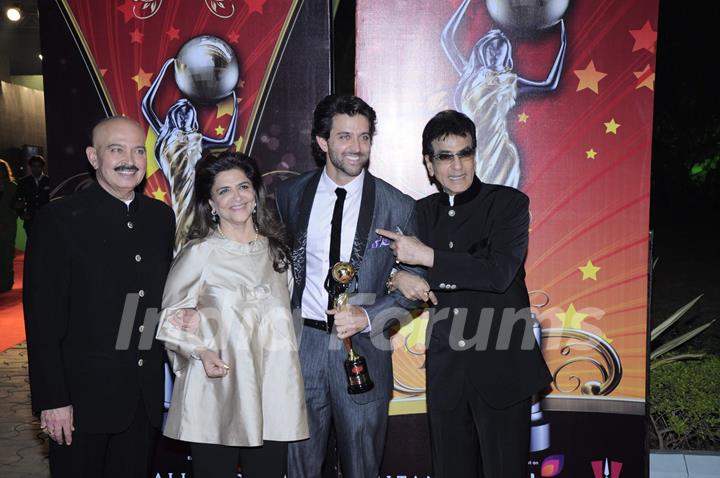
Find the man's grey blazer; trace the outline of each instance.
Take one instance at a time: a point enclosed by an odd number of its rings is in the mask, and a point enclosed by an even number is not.
[[[363,187],[359,217],[350,260],[358,273],[357,294],[353,296],[350,302],[365,308],[371,321],[371,333],[358,333],[352,338],[354,350],[367,359],[368,370],[376,388],[368,392],[351,396],[356,403],[366,403],[377,400],[390,398],[393,383],[390,345],[387,328],[399,321],[404,322],[411,319],[407,310],[418,306],[417,302],[407,300],[398,291],[386,294],[386,282],[395,264],[395,259],[389,247],[389,241],[385,240],[374,231],[379,228],[395,231],[399,227],[406,235],[417,235],[414,200],[387,183],[366,171]],[[284,181],[276,190],[276,201],[279,214],[289,234],[292,251],[292,267],[295,284],[292,297],[293,314],[299,339],[302,331],[301,302],[305,286],[307,229],[314,198],[322,172],[321,168]],[[337,356],[330,373],[333,380],[347,381],[343,365],[347,354],[342,343],[333,331],[329,341],[330,353]]]

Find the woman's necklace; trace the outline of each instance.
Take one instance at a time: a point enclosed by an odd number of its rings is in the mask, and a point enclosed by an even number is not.
[[[217,227],[217,231],[220,236],[224,239],[228,239],[227,238],[224,234],[219,224]],[[255,226],[255,234],[254,239],[249,242],[248,244],[252,244],[256,241],[257,241],[259,236],[257,228]],[[239,242],[241,241],[236,241]]]

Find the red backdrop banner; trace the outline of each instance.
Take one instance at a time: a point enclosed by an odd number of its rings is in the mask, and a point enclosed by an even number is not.
[[[184,44],[195,37],[210,36],[220,39],[231,49],[239,66],[239,77],[234,88],[236,106],[231,96],[207,102],[196,112],[200,133],[207,138],[224,138],[233,121],[233,110],[237,108],[236,130],[241,134],[227,140],[239,150],[244,150],[245,139],[251,131],[265,86],[297,4],[297,0],[280,0],[269,2],[262,0],[197,0],[193,1],[127,0],[120,2],[100,2],[88,0],[63,0],[69,13],[69,20],[75,24],[78,41],[83,44],[103,95],[112,114],[120,114],[142,120],[141,103],[156,80],[158,89],[153,106],[160,120],[164,122],[165,114],[175,102],[183,97],[177,81],[173,82],[171,68],[162,79],[159,75],[165,62],[176,57]],[[161,158],[149,157],[147,191],[155,197],[172,204],[168,182],[158,163]],[[148,129],[148,151],[153,153],[157,132]]]
[[[648,241],[651,145],[658,0],[586,2],[582,1],[518,2],[494,0],[454,0],[411,2],[358,0],[356,91],[378,111],[379,133],[374,144],[371,171],[418,199],[436,191],[422,166],[421,133],[426,122],[437,112],[449,108],[463,111],[474,120],[478,129],[477,174],[485,181],[518,187],[531,198],[530,250],[526,262],[527,282],[543,332],[543,351],[555,378],[550,395],[542,403],[547,412],[575,413],[574,426],[613,411],[628,420],[643,420],[647,374]],[[410,414],[424,411],[424,322],[422,318],[401,330],[395,341],[396,392],[392,405],[393,414]],[[644,444],[640,425],[638,435],[626,437],[640,461]],[[570,434],[558,416],[551,435],[557,444]],[[489,57],[485,45],[492,41],[501,50],[497,58]],[[604,459],[606,450],[596,449],[596,460]],[[512,10],[524,6],[525,16]],[[535,459],[538,468],[546,456]]]

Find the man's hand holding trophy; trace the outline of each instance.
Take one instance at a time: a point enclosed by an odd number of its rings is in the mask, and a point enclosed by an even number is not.
[[[354,351],[352,344],[351,334],[341,334],[338,336],[347,335],[342,340],[348,353],[344,365],[348,380],[348,394],[357,394],[366,392],[372,389],[374,385],[370,378],[365,359]],[[348,291],[349,287],[356,275],[355,267],[348,262],[337,262],[332,268],[327,283],[328,292],[333,300],[334,309],[335,313],[341,312],[349,307],[349,295]]]

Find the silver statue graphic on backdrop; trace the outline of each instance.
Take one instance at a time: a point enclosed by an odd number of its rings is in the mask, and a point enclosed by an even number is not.
[[[237,101],[235,91],[239,78],[239,64],[235,53],[230,45],[221,39],[213,36],[203,35],[191,39],[182,46],[176,57],[168,59],[144,97],[141,105],[143,114],[157,136],[154,151],[156,160],[169,184],[171,200],[177,223],[175,249],[176,254],[184,243],[193,215],[191,204],[195,166],[206,149],[227,149],[234,143],[237,126]],[[196,105],[216,105],[229,97],[233,103],[233,112],[229,125],[222,138],[213,138],[203,135],[199,126]],[[166,72],[172,64],[174,68],[176,85],[186,98],[179,99],[170,107],[163,121],[156,113],[154,107],[156,96]]]
[[[493,20],[508,29],[527,35],[560,23],[560,47],[546,78],[540,81],[528,80],[513,72],[512,43],[500,29],[489,30],[476,43],[466,57],[457,46],[455,36],[471,0],[464,0],[450,19],[441,34],[441,45],[453,67],[460,76],[454,94],[454,108],[469,116],[477,127],[476,173],[483,182],[518,187],[521,176],[521,163],[518,151],[509,134],[506,116],[515,105],[518,97],[527,93],[541,93],[554,91],[558,86],[566,53],[567,41],[564,22],[561,18],[567,8],[568,0],[555,0],[546,2],[526,1],[522,8],[517,8],[507,0],[487,0],[487,8]]]

